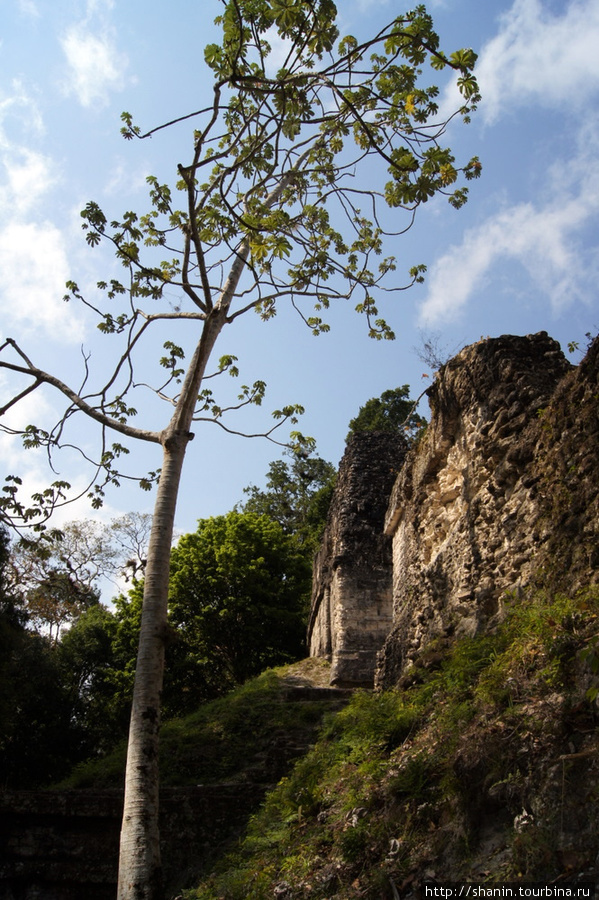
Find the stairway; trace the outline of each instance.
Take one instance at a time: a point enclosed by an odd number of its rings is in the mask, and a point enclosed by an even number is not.
[[[0,791],[0,900],[104,900],[114,900],[116,893],[118,846],[122,806],[122,790],[84,790],[63,791]],[[247,761],[242,772],[225,783],[166,788],[161,791],[161,838],[167,896],[174,896],[183,887],[193,885],[243,832],[250,816],[259,806],[268,790],[290,771],[295,761],[306,753],[316,738],[317,727],[291,736],[282,729],[270,733],[267,745]],[[285,678],[282,682],[279,702],[297,705],[298,717],[305,702],[322,704],[322,716],[336,712],[348,702],[351,691],[310,684],[303,679]]]

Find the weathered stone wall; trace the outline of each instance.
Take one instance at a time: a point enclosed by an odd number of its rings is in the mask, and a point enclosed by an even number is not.
[[[123,800],[122,791],[114,790],[94,791],[79,790],[62,792],[0,792],[0,900],[114,900],[116,894],[118,849]],[[181,887],[192,886],[220,843],[230,839],[245,823],[264,795],[266,785],[236,783],[169,789],[161,791],[161,842],[168,896],[173,897]]]
[[[311,616],[308,631],[310,656],[325,657],[331,660],[331,684],[339,686],[372,686],[377,652],[382,646],[392,624],[391,541],[382,531],[390,491],[406,452],[406,442],[402,436],[380,433],[357,433],[350,440],[341,463],[321,549],[315,560]]]
[[[431,421],[423,441],[409,454],[393,489],[384,531],[393,538],[393,628],[380,655],[377,684],[383,688],[397,684],[421,649],[434,638],[473,633],[490,626],[502,615],[502,598],[532,585],[572,590],[599,578],[599,437],[598,342],[576,370],[566,361],[557,343],[543,333],[525,337],[504,336],[467,347],[443,368],[430,392]]]

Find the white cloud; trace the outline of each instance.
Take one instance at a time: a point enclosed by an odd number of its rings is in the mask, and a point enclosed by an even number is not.
[[[56,183],[57,174],[50,158],[20,143],[9,136],[8,131],[14,131],[15,124],[23,127],[26,133],[25,140],[32,135],[38,137],[44,134],[43,121],[35,102],[25,91],[21,83],[17,80],[12,83],[12,94],[0,96],[0,212],[3,221],[23,214],[36,205],[43,194]]]
[[[68,94],[75,94],[82,106],[107,105],[110,92],[121,90],[124,85],[124,73],[127,66],[127,59],[125,55],[118,52],[110,35],[106,30],[99,34],[94,32],[88,24],[78,24],[69,28],[61,43],[69,68],[69,78],[64,87]]]
[[[596,240],[587,235],[599,214],[599,117],[590,114],[592,96],[599,91],[599,8],[597,0],[572,0],[561,16],[554,16],[539,0],[515,0],[508,13],[501,17],[498,34],[483,48],[477,70],[483,101],[480,109],[487,124],[494,124],[503,114],[541,106],[557,109],[559,115],[568,115],[572,149],[570,157],[556,160],[545,172],[543,195],[535,200],[505,206],[475,229],[466,232],[461,244],[453,247],[437,261],[431,271],[428,294],[420,312],[420,323],[430,325],[455,318],[476,292],[480,292],[496,264],[508,262],[522,266],[557,314],[574,301],[589,301]],[[455,85],[451,105],[456,107]],[[450,103],[450,91],[444,101]]]
[[[599,115],[588,119],[580,130],[571,157],[566,160],[558,160],[546,171],[546,197],[535,202],[519,203],[502,209],[477,228],[468,230],[460,246],[454,246],[436,262],[431,272],[427,297],[420,311],[420,321],[428,325],[455,318],[476,292],[481,290],[494,265],[506,260],[521,265],[528,273],[536,286],[549,300],[554,311],[558,313],[577,300],[587,301],[590,285],[594,280],[593,265],[588,256],[596,255],[597,241],[593,238],[585,250],[581,235],[599,216],[599,169],[596,161],[599,156]]]
[[[19,217],[31,211],[38,203],[43,194],[57,183],[58,176],[51,160],[40,153],[27,148],[7,147],[0,156],[0,161],[5,171],[5,181],[0,186],[0,208],[6,221],[6,216]]]
[[[81,320],[62,299],[65,292],[65,283],[70,274],[62,233],[50,223],[12,222],[0,232],[0,270],[2,274],[2,305],[4,328],[7,324],[26,323],[30,331],[45,332],[51,339],[62,343],[81,339],[83,335]]]
[[[83,333],[80,316],[68,308],[62,299],[69,273],[64,236],[54,224],[43,219],[38,213],[45,194],[60,182],[60,173],[50,157],[12,139],[7,132],[8,119],[31,122],[36,136],[43,134],[43,122],[35,104],[19,83],[14,82],[12,95],[0,98],[0,270],[2,274],[0,285],[0,302],[3,331],[18,324],[19,330],[50,335],[61,342],[81,339]]]
[[[6,146],[8,140],[5,133],[5,123],[10,119],[14,120],[29,134],[33,133],[37,135],[43,134],[44,130],[43,120],[36,102],[26,91],[20,79],[13,79],[10,94],[0,93],[0,147]]]
[[[2,417],[2,425],[9,429],[19,430],[32,423],[38,423],[54,413],[42,390],[38,389],[23,398]],[[4,433],[0,442],[0,459],[4,465],[6,471],[14,471],[22,467],[22,460],[23,456],[34,465],[34,454],[26,455],[20,435],[12,435]],[[0,374],[0,392],[3,404],[11,396],[15,395],[30,383],[32,379],[24,378],[21,382],[20,377],[3,370]]]
[[[488,123],[514,108],[535,103],[545,107],[560,106],[579,109],[599,90],[599,5],[596,0],[576,0],[570,3],[561,16],[553,16],[539,0],[515,0],[510,10],[501,17],[499,30],[496,36],[483,47],[476,69],[483,99],[480,112]]]
[[[140,191],[146,192],[147,187],[146,177],[151,174],[151,165],[143,162],[137,162],[132,166],[129,161],[119,157],[113,164],[107,181],[103,189],[103,193],[108,196],[122,196],[125,192]],[[83,202],[77,209],[77,224],[80,232],[80,220],[79,210],[84,206]]]
[[[32,18],[38,18],[40,14],[39,10],[34,0],[19,0],[18,6],[22,13]]]
[[[584,299],[584,290],[576,275],[580,268],[575,237],[577,230],[586,224],[591,213],[599,211],[599,206],[592,210],[581,198],[571,200],[567,206],[557,204],[536,210],[530,203],[518,204],[502,211],[478,228],[467,231],[461,246],[452,248],[436,262],[430,278],[428,294],[420,313],[420,323],[430,325],[455,318],[476,291],[480,291],[493,266],[501,260],[517,262],[526,269],[537,286],[550,300],[553,310],[558,312],[576,299]]]
[[[3,484],[5,475],[17,475],[22,481],[22,485],[19,489],[19,500],[28,505],[33,494],[47,488],[51,482],[62,476],[54,474],[48,469],[46,453],[41,449],[27,449],[23,447],[21,434],[2,431],[0,443],[0,463],[4,474],[0,478]],[[51,403],[52,397],[49,391],[39,388],[23,398],[2,417],[3,428],[12,429],[18,432],[31,423],[43,427],[52,427],[59,417],[60,413]],[[0,372],[0,394],[3,403],[31,383],[31,379],[14,376],[5,372]]]

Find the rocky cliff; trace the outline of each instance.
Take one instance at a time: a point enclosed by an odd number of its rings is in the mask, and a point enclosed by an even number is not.
[[[343,682],[360,683],[377,668],[376,684],[389,688],[403,679],[421,650],[433,640],[476,634],[502,620],[505,603],[532,585],[572,591],[599,579],[599,341],[595,341],[581,365],[575,368],[565,358],[558,344],[544,332],[524,337],[505,336],[468,346],[442,368],[429,392],[432,419],[421,442],[407,454],[402,444],[393,449],[388,436],[368,435],[368,469],[353,460],[361,451],[350,446],[340,468],[340,476],[315,574],[311,625],[311,653],[343,661]],[[370,508],[387,507],[380,534],[376,514],[369,518],[369,537],[361,544],[360,499],[367,497]],[[394,482],[371,473],[398,471]],[[392,606],[382,599],[392,581]],[[373,649],[378,640],[380,653],[376,664]],[[376,586],[364,589],[370,576]],[[352,670],[352,660],[359,660],[359,669]]]

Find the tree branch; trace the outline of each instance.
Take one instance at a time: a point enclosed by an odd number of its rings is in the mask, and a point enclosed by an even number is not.
[[[58,378],[36,367],[26,356],[13,339],[7,339],[3,346],[10,344],[27,364],[23,366],[0,359],[0,367],[12,371],[31,376],[36,379],[36,383],[45,383],[53,386],[72,402],[71,403],[88,416],[101,424],[126,436],[155,443],[161,443],[161,433],[133,427],[112,418],[89,404],[67,385]],[[30,390],[34,389],[33,385]]]

